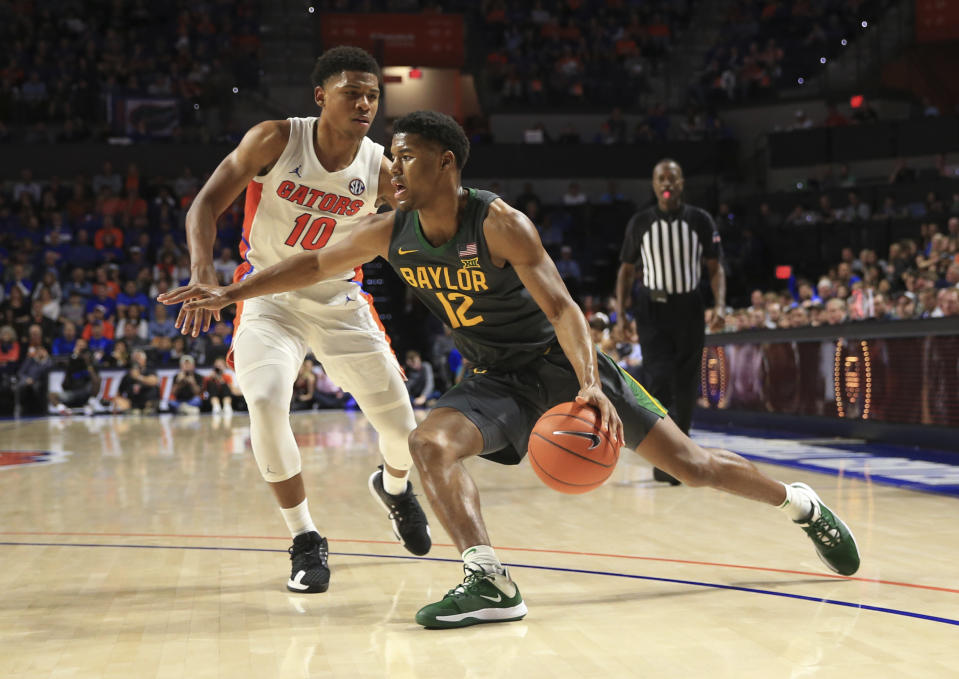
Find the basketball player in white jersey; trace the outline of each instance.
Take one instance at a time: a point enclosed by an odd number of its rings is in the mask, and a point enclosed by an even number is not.
[[[397,537],[412,554],[427,554],[432,544],[426,518],[407,479],[413,463],[406,440],[415,423],[402,372],[367,294],[361,289],[362,269],[343,271],[298,291],[250,299],[238,310],[230,355],[250,413],[252,449],[261,473],[273,491],[293,539],[289,590],[306,593],[326,591],[329,585],[328,546],[311,519],[301,472],[301,457],[288,419],[293,384],[305,354],[312,351],[338,386],[351,394],[379,435],[379,445],[385,464],[369,477],[369,490],[387,511]],[[246,189],[244,226],[240,252],[243,260],[233,278],[237,282],[293,255],[342,240],[362,216],[376,213],[378,204],[395,202],[382,146],[365,137],[378,110],[380,70],[372,56],[357,47],[337,47],[319,57],[313,72],[314,97],[321,116],[262,122],[248,131],[236,149],[222,161],[191,205],[186,222],[193,282],[216,284],[213,253],[217,217]],[[207,311],[181,311],[176,322],[182,333],[196,336],[210,327],[212,315]]]

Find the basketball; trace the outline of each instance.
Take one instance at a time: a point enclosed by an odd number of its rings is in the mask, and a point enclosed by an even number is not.
[[[601,425],[598,411],[591,407],[580,405],[574,402],[564,402],[550,409],[541,416],[534,427],[528,443],[528,453],[533,470],[547,486],[561,492],[569,494],[581,494],[594,489],[603,484],[611,474],[618,460],[619,449]]]

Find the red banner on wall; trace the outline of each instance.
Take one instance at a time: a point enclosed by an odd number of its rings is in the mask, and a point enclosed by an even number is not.
[[[959,39],[959,0],[916,0],[916,36],[917,42],[929,42]]]
[[[353,45],[365,49],[383,60],[384,66],[423,66],[459,68],[464,62],[464,40],[462,15],[384,14],[322,14],[320,18],[321,34],[325,49],[340,45]]]

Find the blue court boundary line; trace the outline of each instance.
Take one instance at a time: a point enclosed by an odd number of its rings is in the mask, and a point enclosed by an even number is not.
[[[744,457],[755,462],[759,462],[828,475],[834,477],[843,476],[857,480],[870,482],[886,486],[896,487],[919,492],[952,497],[959,497],[959,485],[936,486],[916,481],[904,480],[874,472],[866,473],[856,470],[842,469],[841,473],[837,470],[791,460],[784,460],[777,458],[771,458],[749,453],[739,453]],[[881,455],[876,457],[881,460]]]
[[[778,441],[790,441],[799,446],[811,445],[821,449],[832,449],[837,454],[826,457],[817,452],[812,459],[843,459],[843,453],[866,454],[866,459],[872,458],[880,461],[885,458],[900,457],[919,463],[930,462],[959,468],[959,455],[953,452],[935,449],[913,449],[907,446],[868,442],[833,441],[826,437],[817,438],[813,435],[803,435],[775,430],[759,429],[745,429],[741,427],[720,428],[705,426],[692,428],[692,439],[702,445],[710,445],[697,435],[728,435],[746,437],[759,441],[766,439]],[[906,479],[884,473],[881,468],[875,471],[866,471],[844,468],[831,468],[804,461],[808,458],[797,453],[796,457],[768,456],[753,451],[744,452],[731,445],[730,450],[752,461],[822,474],[834,477],[843,476],[862,481],[938,495],[959,497],[959,484],[936,485],[917,480]],[[811,438],[815,438],[815,443],[805,443]],[[900,471],[909,471],[905,467]]]
[[[959,619],[953,619],[897,609],[839,600],[761,589],[715,583],[632,574],[610,571],[566,568],[531,564],[505,563],[508,567],[567,573],[623,578],[692,586],[773,596],[902,616],[950,625],[959,626]],[[142,549],[174,549],[189,550],[285,553],[287,551],[267,548],[169,545],[81,543],[33,542],[5,542],[0,542],[0,546],[39,546]],[[344,552],[331,552],[330,556],[341,556],[439,562],[461,564],[462,560],[449,558]]]
[[[855,436],[843,437],[829,433],[823,433],[816,429],[800,431],[757,426],[747,427],[740,425],[717,426],[710,423],[700,423],[699,427],[695,423],[691,431],[705,433],[735,435],[758,439],[769,439],[835,448],[855,452],[868,452],[878,457],[905,457],[917,460],[959,465],[959,450],[950,450],[938,447],[917,444],[909,445],[873,440]]]

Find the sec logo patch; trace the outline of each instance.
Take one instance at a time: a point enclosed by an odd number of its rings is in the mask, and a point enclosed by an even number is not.
[[[355,178],[349,182],[349,189],[353,195],[360,196],[366,189],[364,181],[359,178]]]
[[[0,450],[0,471],[34,466],[54,464],[65,462],[70,453],[62,451],[24,450]]]

